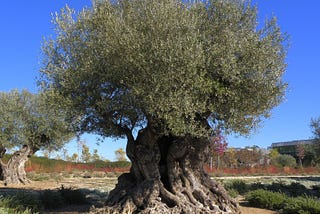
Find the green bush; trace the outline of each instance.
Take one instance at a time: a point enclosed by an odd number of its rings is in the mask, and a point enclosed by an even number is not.
[[[288,197],[285,194],[276,192],[272,192],[259,189],[261,190],[255,190],[248,193],[245,198],[249,203],[251,206],[256,207],[264,208],[272,210],[278,210],[283,208],[286,201]]]
[[[278,155],[278,156],[272,159],[272,164],[279,167],[296,167],[297,165],[296,160],[293,156],[289,155]]]
[[[231,190],[227,190],[230,197],[235,198],[239,195],[239,192],[234,189],[229,189]]]
[[[74,189],[70,187],[66,188],[62,185],[61,187],[56,190],[45,190],[41,195],[41,202],[45,209],[57,208],[61,207],[65,205],[78,204],[86,204],[87,202],[86,198],[84,193],[77,189]]]
[[[58,190],[58,191],[61,195],[63,198],[65,203],[68,204],[86,204],[87,202],[85,195],[80,190],[76,189],[74,189],[71,187],[66,188],[62,185]]]
[[[319,200],[308,196],[303,197],[299,196],[301,197],[294,198],[290,198],[285,205],[283,209],[283,213],[286,214],[315,214],[320,213],[320,204]]]
[[[257,207],[264,208],[272,210],[281,210],[283,214],[320,214],[320,201],[317,199],[306,195],[302,197],[303,196],[295,197],[289,197],[283,193],[269,191],[260,189],[260,190],[251,191],[246,195],[246,199],[252,207]]]
[[[241,180],[233,180],[226,182],[224,185],[225,189],[229,192],[235,191],[240,194],[242,195],[248,192],[250,187],[250,186],[243,181]]]

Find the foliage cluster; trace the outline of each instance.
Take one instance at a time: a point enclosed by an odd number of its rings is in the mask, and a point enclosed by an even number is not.
[[[314,197],[320,197],[320,193],[317,189],[320,187],[316,186],[312,186],[311,189],[310,189],[303,185],[297,182],[291,182],[290,184],[286,184],[286,183],[280,180],[273,182],[269,184],[264,184],[260,182],[248,183],[242,180],[236,180],[228,181],[224,183],[224,186],[228,192],[231,192],[236,195],[241,194],[239,195],[244,195],[251,191],[261,190],[266,190],[268,191],[282,193],[289,197],[307,196]]]
[[[289,155],[279,155],[273,159],[272,160],[272,164],[279,167],[296,167],[297,165],[296,160],[293,156]]]
[[[320,203],[318,199],[308,196],[290,197],[283,193],[275,192],[260,189],[250,192],[246,195],[246,199],[249,203],[252,206],[270,209],[273,210],[281,210],[285,214],[311,214],[320,213]]]
[[[248,147],[240,149],[230,148],[226,148],[227,143],[222,139],[215,144],[215,150],[220,150],[220,152],[216,152],[212,155],[214,156],[213,161],[213,165],[216,166],[221,166],[218,168],[241,168],[260,165],[266,165],[267,163],[267,158],[265,153],[263,150],[256,146]],[[219,134],[218,137],[214,138],[219,140]]]
[[[49,102],[50,93],[44,93],[34,94],[26,90],[19,91],[17,90],[13,90],[7,93],[5,92],[0,92],[0,139],[1,145],[7,148],[21,147],[21,146],[26,145],[30,146],[32,150],[32,154],[42,148],[53,149],[59,149],[74,136],[74,134],[69,124],[66,120],[66,113],[61,109],[54,107],[55,103]]]
[[[115,172],[123,172],[128,171],[130,166],[131,166],[131,163],[126,161],[120,161],[110,162],[99,160],[93,162],[87,163],[78,163],[70,162],[62,160],[49,159],[44,157],[40,157],[32,156],[26,165],[26,171],[29,172],[59,172],[88,171],[92,171]]]
[[[277,210],[282,209],[287,199],[286,195],[282,193],[277,192],[273,192],[260,189],[259,190],[255,190],[250,192],[246,195],[246,199],[252,207],[259,207],[268,209],[273,210]]]
[[[79,130],[96,133],[108,137],[123,137],[147,124],[156,127],[158,132],[182,136],[187,134],[207,137],[212,134],[207,125],[211,125],[229,131],[246,134],[259,125],[261,119],[270,115],[270,110],[282,101],[286,86],[282,79],[282,75],[286,68],[287,36],[280,31],[275,18],[266,21],[265,25],[257,26],[257,9],[246,1],[187,1],[167,0],[163,1],[137,0],[127,1],[103,1],[94,8],[85,10],[78,14],[68,7],[64,9],[54,17],[56,35],[44,43],[41,86],[46,90],[54,90],[58,103],[62,103],[70,112]]]
[[[320,202],[318,199],[320,195],[318,190],[318,186],[312,186],[312,189],[307,188],[303,185],[299,183],[295,182],[289,183],[291,184],[286,184],[280,180],[276,182],[272,182],[271,184],[265,184],[258,182],[252,183],[248,183],[242,180],[234,180],[232,181],[228,181],[224,183],[224,186],[230,194],[235,197],[240,194],[245,196],[245,200],[248,201],[251,206],[281,211],[281,213],[288,214],[309,214],[320,213]]]

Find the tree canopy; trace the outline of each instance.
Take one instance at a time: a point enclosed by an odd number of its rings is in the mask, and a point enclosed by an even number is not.
[[[66,116],[63,111],[55,108],[48,102],[48,94],[33,94],[25,90],[20,91],[16,90],[13,90],[9,92],[0,92],[0,143],[4,148],[20,147],[27,145],[35,152],[43,148],[53,148],[58,149],[71,139],[74,135],[71,129],[65,119]]]
[[[149,124],[156,128],[158,133],[178,135],[208,136],[211,132],[209,126],[241,134],[247,134],[258,125],[262,119],[269,116],[271,109],[282,101],[285,91],[286,85],[281,79],[286,67],[285,59],[287,36],[280,31],[274,16],[261,27],[258,27],[256,7],[249,1],[231,0],[190,1],[166,0],[125,0],[123,1],[104,1],[97,3],[93,8],[85,9],[79,13],[67,7],[55,15],[56,37],[47,40],[43,46],[44,59],[41,71],[43,88],[55,90],[78,122],[80,130],[94,133],[109,137],[123,137],[134,130]]]

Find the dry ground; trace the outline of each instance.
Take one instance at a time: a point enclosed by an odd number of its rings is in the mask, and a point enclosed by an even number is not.
[[[275,214],[278,212],[263,209],[248,207],[241,207],[240,210],[241,208],[241,213],[244,214]]]
[[[55,178],[48,177],[47,179],[40,181],[34,181],[31,183],[26,185],[12,186],[7,187],[0,183],[0,195],[8,193],[14,194],[15,191],[24,191],[33,193],[37,194],[44,190],[49,189],[55,189],[59,188],[63,185],[65,187],[71,187],[77,189],[86,190],[89,194],[96,191],[101,192],[108,192],[113,188],[117,181],[117,177],[96,177],[86,178],[79,176],[75,177],[71,176],[66,178],[65,177]],[[45,213],[52,214],[68,214],[85,213],[89,213],[90,207],[93,205],[100,206],[106,198],[95,198],[93,201],[91,200],[92,203],[88,205],[76,206],[70,206],[54,210],[46,210]],[[262,209],[247,207],[244,202],[241,202],[241,210],[242,214],[274,214],[277,212]],[[87,197],[93,197],[90,195]]]

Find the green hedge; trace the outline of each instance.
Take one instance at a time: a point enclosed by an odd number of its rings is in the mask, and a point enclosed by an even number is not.
[[[255,190],[248,193],[245,198],[251,206],[256,207],[264,208],[272,210],[281,210],[283,214],[315,214],[320,213],[320,203],[319,199],[313,198],[309,196],[289,197],[283,193],[275,192],[259,189],[260,190]]]
[[[27,165],[25,166],[28,168],[32,171],[51,172],[58,171],[56,170],[63,169],[80,170],[111,169],[120,169],[127,168],[131,166],[131,163],[127,161],[117,161],[113,162],[100,160],[88,163],[78,163],[66,161],[62,160],[50,159],[43,157],[32,156],[29,160]]]
[[[250,192],[246,195],[246,199],[249,203],[251,206],[256,207],[264,208],[272,210],[278,210],[283,208],[285,203],[287,199],[287,197],[285,194],[276,192],[272,192],[259,189],[261,190],[255,190]]]

